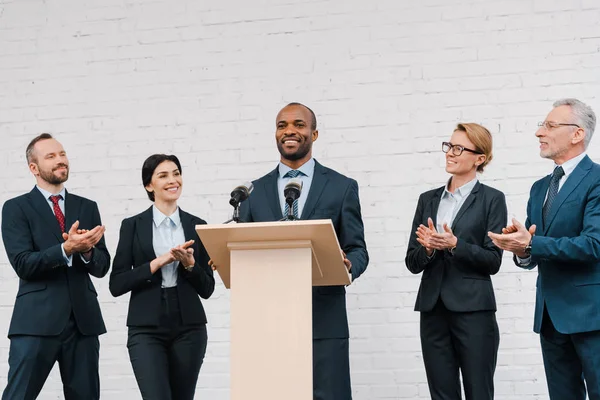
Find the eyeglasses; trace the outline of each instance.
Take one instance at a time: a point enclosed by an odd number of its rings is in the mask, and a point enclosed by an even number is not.
[[[448,153],[451,149],[452,150],[452,154],[456,156],[460,156],[463,152],[463,151],[467,151],[476,154],[480,155],[483,154],[482,152],[475,150],[470,149],[465,147],[461,145],[453,145],[452,143],[448,142],[442,142],[442,150],[444,153]]]
[[[546,130],[550,131],[549,130],[555,129],[561,126],[574,126],[578,128],[580,128],[580,126],[576,124],[565,123],[561,123],[546,121],[542,121],[544,122],[539,122],[538,125],[540,127],[544,127]]]

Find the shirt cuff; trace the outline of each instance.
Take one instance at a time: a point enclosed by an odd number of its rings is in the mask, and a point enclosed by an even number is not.
[[[430,256],[426,254],[427,259],[428,261],[434,258],[436,254],[436,250],[434,249],[432,254],[430,255],[432,256]]]
[[[71,256],[67,256],[64,248],[64,244],[61,245],[61,249],[63,256],[64,260],[68,267],[71,267],[72,265],[73,258],[71,254]]]
[[[90,260],[87,260],[84,256],[84,255],[80,253],[80,257],[84,264],[88,264],[91,262],[91,258],[90,256]]]
[[[520,258],[520,257],[515,255],[516,258],[519,265],[520,266],[524,266],[522,267],[529,266],[531,263],[531,256],[529,256],[525,258]]]

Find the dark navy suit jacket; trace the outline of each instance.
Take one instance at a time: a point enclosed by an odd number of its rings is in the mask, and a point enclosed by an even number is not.
[[[20,279],[19,286],[8,335],[22,335],[50,336],[60,334],[66,325],[72,311],[79,331],[84,335],[98,335],[106,332],[97,297],[90,275],[100,278],[106,275],[110,266],[110,257],[103,237],[95,247],[90,264],[85,264],[78,254],[73,254],[73,265],[68,268],[62,253],[61,245],[64,241],[61,234],[59,225],[47,201],[35,186],[31,192],[9,200],[4,204],[2,212],[2,236],[9,260]],[[65,192],[65,227],[67,231],[75,221],[80,220],[79,229],[90,229],[102,224],[96,202]]]
[[[503,251],[494,245],[486,233],[490,232],[500,233],[507,222],[507,211],[504,194],[495,189],[477,182],[473,189],[457,213],[451,227],[458,240],[453,256],[447,251],[437,251],[432,258],[428,258],[424,247],[417,242],[416,230],[420,224],[427,226],[427,220],[430,216],[435,223],[439,206],[444,187],[425,192],[420,196],[414,218],[405,262],[408,269],[415,274],[423,272],[422,278],[414,310],[425,312],[431,311],[441,297],[447,309],[457,312],[466,312],[490,310],[496,310],[496,302],[490,276],[497,273],[501,265]]]
[[[543,313],[545,306],[556,329],[561,333],[570,334],[600,330],[600,166],[585,156],[568,177],[559,191],[555,199],[545,226],[542,222],[542,209],[549,186],[551,174],[535,182],[531,189],[527,209],[526,227],[536,224],[536,234],[533,238],[531,251],[532,263],[526,268],[531,269],[538,266],[534,331],[540,333]]]
[[[301,220],[324,219],[331,219],[341,247],[352,264],[352,280],[356,279],[365,271],[369,259],[364,238],[364,227],[362,221],[357,182],[315,162],[314,175],[309,193],[301,216]],[[324,287],[313,287],[313,339],[345,338],[349,337],[344,286],[326,286]],[[251,195],[241,206],[240,217],[243,222],[260,222],[277,221],[283,218],[279,197],[277,182],[278,176],[278,167],[254,182],[254,190]]]

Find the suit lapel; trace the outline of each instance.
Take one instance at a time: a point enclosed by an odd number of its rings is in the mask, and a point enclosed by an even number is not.
[[[50,208],[49,204],[40,191],[36,188],[35,186],[31,192],[30,192],[28,197],[33,209],[38,213],[44,223],[49,229],[49,230],[60,242],[64,242],[62,235],[60,231],[60,227],[56,218],[53,212]]]
[[[478,181],[473,188],[471,192],[461,207],[456,215],[452,224],[451,229],[454,230],[457,224],[460,219],[475,200],[481,184]]]
[[[137,235],[146,258],[152,260],[156,258],[156,255],[153,246],[153,216],[152,207],[141,214],[138,218],[138,222],[136,226]]]
[[[65,230],[68,232],[75,221],[79,219],[80,210],[81,206],[81,199],[69,194],[68,191],[65,191]],[[93,226],[88,229],[94,228]]]
[[[444,191],[444,187],[438,189],[432,198],[430,205],[430,210],[428,217],[431,217],[433,221],[434,226],[437,226],[437,217],[439,206],[441,199],[441,197]],[[426,221],[424,225],[427,225]]]
[[[559,191],[550,210],[550,213],[544,227],[544,234],[546,234],[552,222],[559,210],[561,205],[579,184],[589,171],[591,167],[591,160],[586,156],[576,167],[568,177]]]
[[[530,224],[534,224],[538,227],[542,227],[542,233],[544,229],[543,219],[542,215],[543,205],[545,201],[545,197],[548,190],[551,178],[551,174],[542,179],[539,185],[538,184],[536,190],[531,196],[531,211]]]
[[[283,218],[283,212],[280,206],[280,195],[278,192],[278,181],[277,181],[279,172],[277,166],[272,172],[266,175],[264,182],[264,189],[266,194],[266,198],[272,211],[274,216],[274,220],[279,220]]]
[[[327,169],[320,164],[315,160],[314,174],[313,178],[307,198],[301,214],[301,219],[306,219],[310,217],[323,192],[323,191],[327,184],[328,180],[327,173]]]
[[[185,241],[192,240],[192,239],[198,242],[199,238],[198,238],[195,230],[195,226],[192,221],[191,215],[185,212],[180,208],[179,211],[181,221],[184,232],[185,237]]]

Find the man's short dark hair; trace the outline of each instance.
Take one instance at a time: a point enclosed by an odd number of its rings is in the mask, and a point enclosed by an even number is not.
[[[170,161],[176,164],[181,174],[182,172],[182,168],[180,162],[175,155],[155,154],[148,157],[144,162],[142,168],[142,180],[144,188],[150,184],[155,170],[162,162],[166,161]],[[151,201],[155,201],[155,196],[154,192],[150,192],[146,190],[148,197]]]
[[[286,105],[288,106],[285,107],[294,106],[300,106],[306,108],[310,113],[312,117],[311,130],[313,130],[313,131],[317,129],[317,121],[316,116],[312,109],[311,109],[307,106],[301,103],[296,102],[292,102]]]
[[[37,161],[33,154],[33,150],[36,143],[40,141],[48,139],[52,139],[53,137],[51,134],[47,133],[42,133],[31,140],[26,149],[26,159],[28,164],[32,162],[36,162]]]

